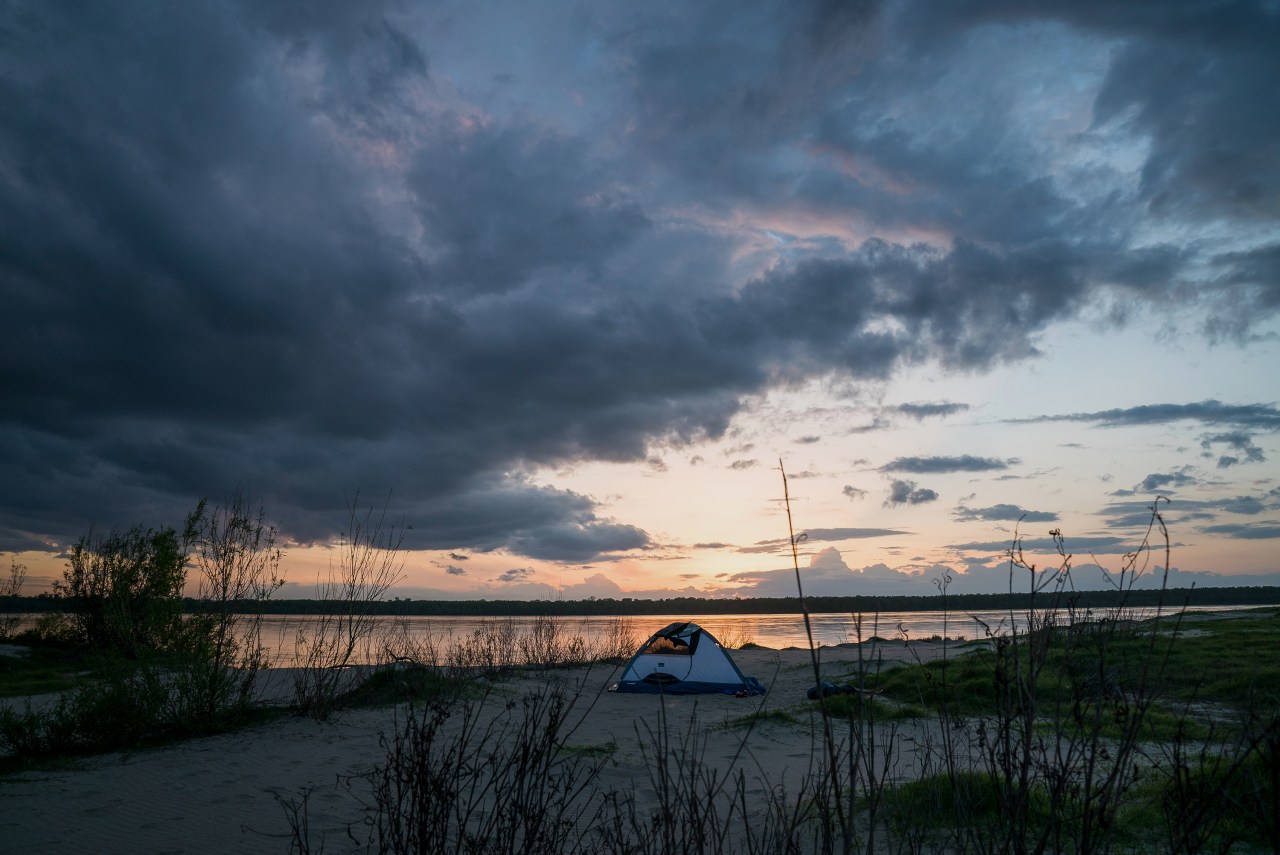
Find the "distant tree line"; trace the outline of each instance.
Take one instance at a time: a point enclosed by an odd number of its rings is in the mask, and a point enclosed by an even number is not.
[[[396,598],[369,603],[370,613],[385,615],[424,616],[590,616],[664,614],[777,614],[797,611],[796,598],[751,598],[723,599],[682,597],[665,599],[601,598],[582,600],[435,600]],[[1058,605],[1079,609],[1104,609],[1125,605],[1143,608],[1163,604],[1168,607],[1236,605],[1280,605],[1280,586],[1256,586],[1113,591],[1076,591],[1064,595]],[[918,611],[968,611],[1029,608],[1033,602],[1028,594],[971,594],[933,595],[828,596],[807,598],[809,611],[822,614],[865,614]],[[270,599],[236,602],[230,605],[247,613],[289,615],[330,613],[341,605],[329,599]],[[48,593],[31,596],[0,596],[0,612],[29,613],[75,611],[75,599]],[[207,600],[183,598],[183,613],[199,614],[211,607]],[[1043,606],[1048,595],[1041,593],[1035,604]]]

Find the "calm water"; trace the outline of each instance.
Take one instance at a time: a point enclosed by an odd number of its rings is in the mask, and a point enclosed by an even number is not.
[[[616,638],[621,630],[630,634],[636,646],[657,630],[674,621],[692,621],[706,628],[728,647],[739,647],[748,642],[774,649],[808,646],[803,619],[799,614],[735,615],[686,614],[576,617],[553,618],[563,636],[579,635],[591,646]],[[1014,624],[1020,629],[1025,621],[1025,612],[1001,610],[965,612],[890,612],[862,618],[861,626],[850,614],[819,614],[811,616],[813,639],[819,646],[855,642],[877,636],[890,639],[925,640],[935,636],[966,640],[986,637],[988,627],[995,633],[1007,632]],[[509,623],[516,636],[527,636],[540,618],[512,617],[387,616],[374,618],[378,625],[377,640],[356,653],[360,662],[384,661],[387,635],[419,643],[431,643],[440,653],[469,639],[478,629]],[[316,619],[315,615],[265,616],[262,627],[262,641],[273,653],[273,665],[283,668],[294,664],[297,633],[306,632]],[[1255,606],[1215,606],[1195,608],[1201,612],[1223,612],[1251,608]],[[19,628],[33,625],[39,616],[23,616]],[[1136,610],[1134,618],[1153,616],[1155,610]]]
[[[738,647],[748,642],[774,649],[808,646],[803,619],[799,614],[737,615],[681,615],[650,615],[574,617],[553,618],[563,634],[581,636],[589,643],[604,641],[617,633],[620,624],[628,629],[637,644],[673,621],[691,621],[703,626],[727,646]],[[853,616],[846,614],[820,614],[810,616],[814,640],[819,646],[855,642],[875,636],[891,639],[926,640],[935,636],[967,640],[982,638],[988,634],[981,621],[995,633],[1006,632],[1015,622],[1019,629],[1025,624],[1025,611],[989,610],[963,613],[919,612],[892,612],[863,618],[860,628]],[[377,618],[380,624],[419,640],[429,639],[442,650],[471,636],[477,629],[496,623],[510,623],[517,635],[527,635],[540,617],[510,617],[390,616]],[[294,642],[299,629],[304,629],[313,616],[268,616],[263,623],[263,643],[276,650],[275,665],[292,665]],[[1221,612],[1252,608],[1256,606],[1212,606],[1193,609],[1199,612]],[[360,657],[368,661],[381,660],[380,650],[367,650]],[[1155,615],[1155,609],[1134,611],[1136,619]]]

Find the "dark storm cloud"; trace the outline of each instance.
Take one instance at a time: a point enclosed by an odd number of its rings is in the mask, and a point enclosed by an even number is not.
[[[1037,335],[1103,299],[1209,304],[1216,334],[1239,336],[1276,310],[1275,241],[1207,250],[1208,241],[1154,245],[1133,235],[1212,223],[1264,227],[1276,221],[1274,14],[1246,4],[1179,6],[1175,14],[1011,3],[939,10],[915,4],[702,4],[681,8],[603,6],[550,31],[526,29],[527,57],[478,39],[458,58],[459,27],[486,34],[513,25],[489,6],[202,4],[60,6],[16,1],[0,10],[0,443],[0,550],[64,545],[91,525],[177,524],[198,498],[249,488],[297,542],[325,541],[341,525],[345,490],[386,497],[410,525],[412,548],[502,550],[550,560],[592,560],[651,547],[647,533],[599,515],[592,499],[532,485],[518,473],[574,460],[646,461],[656,441],[676,446],[722,435],[747,396],[818,377],[881,381],[908,364],[974,371],[1037,355]],[[1097,193],[1061,174],[1019,99],[1025,71],[1050,70],[1036,86],[1061,78],[1059,62],[1088,49],[1105,74],[1092,105],[1095,135],[1148,147],[1137,190],[1102,168]],[[1109,425],[1193,418],[1218,429],[1276,431],[1275,406],[1208,403],[1054,417]],[[779,211],[857,227],[869,240],[819,234],[766,258],[714,222],[767,220]],[[1068,46],[1047,60],[997,27],[1036,27]],[[899,414],[915,419],[958,412],[950,403],[901,405]],[[904,502],[937,498],[911,484]],[[582,97],[571,110],[555,98],[568,91]]]
[[[1224,312],[1210,319],[1209,332],[1218,338],[1240,338],[1249,331],[1249,312],[1254,310],[1273,311],[1280,307],[1280,243],[1274,243],[1243,252],[1224,253],[1213,260],[1223,274],[1226,281],[1253,296],[1253,300],[1247,300],[1234,312]]]
[[[564,138],[539,127],[518,127],[487,129],[461,138],[445,131],[432,149],[448,149],[450,157],[419,157],[409,180],[423,224],[445,249],[434,265],[433,279],[437,285],[474,295],[520,287],[546,271],[596,273],[607,259],[649,226],[636,202],[619,194],[600,192],[610,179],[594,168],[584,140]]]
[[[961,472],[980,472],[1006,469],[1010,465],[1015,465],[1021,461],[1015,458],[1004,460],[966,455],[950,457],[912,457],[898,458],[886,464],[879,469],[883,472],[906,472],[920,474],[928,474]]]
[[[1272,83],[1280,74],[1280,58],[1273,49],[1280,36],[1280,16],[1273,5],[1260,2],[1184,2],[1147,5],[1098,3],[1086,0],[1048,5],[1014,0],[1000,3],[978,2],[954,4],[912,22],[931,38],[948,38],[965,31],[965,24],[983,23],[1016,26],[1035,19],[1058,21],[1120,42],[1094,106],[1095,123],[1122,121],[1149,138],[1153,144],[1142,172],[1142,194],[1149,208],[1166,215],[1229,216],[1271,219],[1277,214],[1280,174],[1257,165],[1274,165],[1272,142],[1280,132],[1280,97]],[[1169,79],[1178,79],[1179,86],[1168,86]]]
[[[962,505],[957,507],[952,516],[959,521],[1010,521],[1037,522],[1050,522],[1058,520],[1058,514],[1050,512],[1030,511],[1016,505],[1006,504],[999,504],[983,508],[972,508]]]
[[[414,526],[406,535],[406,547],[423,549],[447,549],[449,544],[465,543],[473,549],[485,552],[504,549],[535,558],[559,561],[584,561],[607,557],[615,553],[649,548],[652,544],[647,534],[636,527],[598,518],[594,511],[595,504],[587,497],[567,491],[512,484],[494,479],[487,485],[475,487],[438,501],[420,504],[412,517],[405,520]]]
[[[932,489],[920,488],[914,481],[904,480],[892,480],[884,504],[887,508],[904,504],[917,505],[936,501],[939,497],[938,493]]]

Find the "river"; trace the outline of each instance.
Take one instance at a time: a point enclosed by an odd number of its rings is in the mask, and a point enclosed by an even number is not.
[[[780,614],[642,615],[544,618],[526,617],[387,616],[375,618],[380,639],[389,634],[429,645],[440,651],[499,626],[516,638],[528,636],[539,622],[553,621],[562,637],[580,636],[592,647],[618,640],[622,634],[637,646],[654,632],[675,621],[691,621],[708,630],[727,647],[737,648],[749,643],[769,648],[805,647],[809,644],[801,614]],[[877,637],[901,640],[974,640],[1026,626],[1026,611],[984,610],[946,613],[935,611],[888,612],[859,618],[848,614],[814,614],[810,621],[814,644],[825,647]],[[292,665],[297,634],[317,619],[313,615],[272,616],[263,618],[263,644],[274,652],[273,665]],[[1223,612],[1254,608],[1258,606],[1208,606],[1191,609],[1197,612]],[[1141,620],[1155,615],[1154,609],[1128,609],[1125,616]],[[364,661],[381,659],[382,642],[375,643],[378,648],[363,651],[359,658]],[[1065,611],[1057,616],[1059,621],[1067,620]],[[1174,615],[1178,610],[1165,610],[1165,614]]]
[[[807,647],[808,641],[803,618],[798,614],[668,614],[582,617],[380,616],[371,618],[375,631],[356,653],[356,663],[384,662],[389,647],[399,652],[431,650],[442,661],[450,650],[482,636],[490,643],[504,639],[512,641],[530,637],[540,625],[554,624],[557,638],[563,642],[578,636],[590,650],[613,647],[631,651],[657,630],[675,621],[693,621],[708,630],[727,647],[737,648],[749,643],[769,648]],[[1026,610],[984,610],[965,612],[911,611],[858,616],[842,613],[812,614],[810,622],[814,644],[825,647],[877,637],[899,640],[974,640],[1026,626]],[[262,642],[274,667],[286,667],[296,664],[298,632],[311,633],[319,618],[313,615],[269,615],[262,618]],[[1198,612],[1228,612],[1257,606],[1207,606],[1191,609]],[[1126,617],[1141,619],[1155,615],[1155,609],[1126,610]],[[17,631],[34,625],[39,615],[21,615]],[[1068,619],[1065,611],[1057,616],[1059,621]],[[1083,618],[1106,615],[1103,610]]]

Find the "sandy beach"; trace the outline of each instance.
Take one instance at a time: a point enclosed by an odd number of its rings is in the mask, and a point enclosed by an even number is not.
[[[0,850],[7,852],[146,852],[151,853],[288,852],[292,833],[281,799],[299,801],[307,791],[311,841],[328,852],[363,851],[367,836],[359,776],[385,761],[379,735],[394,733],[405,707],[342,711],[325,723],[294,715],[253,728],[152,749],[95,756],[58,769],[29,772],[0,779]],[[618,671],[608,665],[520,675],[492,682],[484,714],[507,715],[507,702],[556,681],[573,697],[567,742],[578,750],[611,752],[598,788],[634,792],[642,805],[653,796],[644,746],[664,715],[669,734],[697,733],[705,739],[705,760],[720,769],[741,768],[750,780],[791,787],[810,771],[819,723],[804,695],[814,681],[808,651],[749,649],[732,653],[742,672],[760,678],[770,691],[753,699],[718,695],[660,696],[609,693]],[[855,644],[821,649],[822,677],[839,682],[856,669],[860,657],[889,664],[941,656],[942,644],[892,642],[859,651]],[[927,738],[899,729],[894,759],[895,776],[911,777]],[[766,722],[750,729],[725,725],[759,710],[789,710],[800,723]],[[269,672],[266,692],[286,696],[290,675],[285,669]]]

